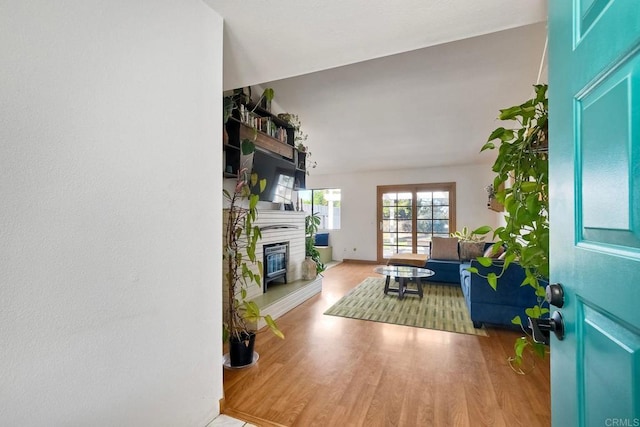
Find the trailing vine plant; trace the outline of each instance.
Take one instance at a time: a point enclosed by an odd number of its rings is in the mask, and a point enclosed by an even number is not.
[[[261,230],[255,223],[258,213],[257,207],[259,196],[252,188],[257,187],[261,193],[266,186],[266,179],[259,179],[256,173],[250,173],[246,168],[238,171],[236,184],[232,193],[223,188],[223,194],[229,205],[226,211],[226,218],[224,238],[223,259],[226,263],[225,284],[227,288],[227,296],[225,318],[223,324],[223,340],[227,341],[232,337],[240,341],[244,334],[252,332],[260,319],[263,319],[273,333],[280,338],[285,338],[270,315],[261,316],[260,309],[256,303],[246,299],[249,286],[254,285],[261,286],[262,282],[261,275],[263,268],[262,262],[257,259],[256,254],[257,245],[261,237]],[[250,139],[244,139],[241,144],[242,155],[250,155],[256,148]],[[253,271],[252,266],[257,266],[257,272]]]
[[[288,122],[294,129],[294,145],[297,151],[301,153],[306,153],[306,164],[307,174],[309,174],[309,169],[317,167],[317,162],[310,159],[312,155],[306,142],[309,136],[301,128],[302,125],[298,115],[291,113],[279,113],[278,117]]]
[[[505,248],[504,258],[501,262],[488,257],[478,257],[478,262],[486,268],[494,264],[502,268],[499,274],[489,272],[485,278],[495,290],[500,279],[511,262],[518,262],[525,272],[525,278],[521,285],[531,287],[537,298],[537,304],[525,310],[526,315],[532,318],[539,318],[550,313],[544,297],[549,274],[548,137],[548,115],[547,84],[534,85],[535,96],[523,104],[500,110],[499,120],[515,121],[517,125],[513,128],[499,127],[492,132],[480,151],[498,149],[498,154],[492,169],[497,174],[492,184],[495,198],[504,206],[506,224],[493,230],[494,248],[501,246]],[[547,349],[543,344],[535,342],[520,316],[512,318],[512,323],[521,327],[526,335],[517,339],[514,345],[514,356],[508,359],[516,372],[523,373],[522,366],[525,350],[529,350],[544,359]],[[480,234],[491,232],[491,228],[486,226],[474,231]],[[478,274],[477,268],[470,268],[472,273]]]

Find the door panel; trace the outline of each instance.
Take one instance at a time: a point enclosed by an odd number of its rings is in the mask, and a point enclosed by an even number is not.
[[[584,353],[582,390],[585,403],[589,403],[584,405],[584,417],[586,424],[601,425],[607,425],[607,419],[619,418],[632,420],[638,413],[634,411],[638,406],[637,375],[631,374],[640,372],[640,337],[632,331],[624,327],[619,319],[613,319],[584,303],[580,302],[579,312],[582,318],[580,322],[583,326],[583,338],[579,343],[578,353]],[[598,424],[601,419],[604,423]],[[611,398],[614,393],[615,399]],[[594,404],[588,402],[599,402]]]
[[[554,426],[587,426],[640,425],[640,239],[640,192],[640,92],[640,2],[629,0],[575,0],[549,2],[550,79],[549,84],[550,174],[550,254],[551,282],[563,283],[566,303],[562,309],[566,325],[566,335],[563,341],[551,336],[552,420]]]

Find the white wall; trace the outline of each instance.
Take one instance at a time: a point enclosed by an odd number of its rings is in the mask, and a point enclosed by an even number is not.
[[[341,230],[330,230],[330,242],[333,248],[333,256],[335,260],[350,259],[373,261],[377,259],[377,227],[376,208],[377,186],[382,185],[410,184],[444,182],[456,182],[456,221],[458,230],[465,226],[472,229],[482,225],[498,226],[502,215],[486,208],[487,199],[486,186],[492,182],[495,174],[491,170],[491,165],[475,165],[403,170],[400,165],[397,170],[327,175],[312,175],[307,178],[307,188],[341,188]]]
[[[221,169],[222,19],[199,0],[64,1],[32,0],[4,0],[0,5],[0,425],[23,426],[203,426],[217,414],[222,391],[221,342]]]

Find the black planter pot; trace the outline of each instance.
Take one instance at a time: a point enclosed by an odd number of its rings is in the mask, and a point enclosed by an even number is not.
[[[251,333],[244,332],[240,334],[240,340],[236,335],[232,335],[229,340],[229,356],[230,366],[235,367],[239,367],[249,365],[253,363],[253,359],[255,339],[255,333],[251,332]]]

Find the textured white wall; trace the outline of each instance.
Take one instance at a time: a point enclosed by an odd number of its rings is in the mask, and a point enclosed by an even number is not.
[[[0,425],[13,426],[203,426],[218,413],[218,401],[222,397],[221,336],[221,170],[222,18],[199,0],[64,1],[30,0],[5,0],[0,3],[0,393]]]
[[[467,226],[473,229],[482,225],[498,226],[502,215],[486,208],[487,199],[486,186],[493,181],[494,174],[491,170],[491,165],[476,165],[415,169],[404,169],[400,167],[394,171],[383,171],[326,175],[312,175],[307,178],[307,188],[341,188],[341,230],[330,230],[330,237],[334,259],[352,259],[373,261],[377,259],[377,227],[376,208],[377,186],[382,185],[410,184],[440,182],[456,182],[457,210],[456,220],[458,229]]]

